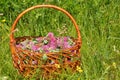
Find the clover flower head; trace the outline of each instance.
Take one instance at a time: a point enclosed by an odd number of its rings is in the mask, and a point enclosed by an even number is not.
[[[33,45],[32,48],[33,51],[38,51],[39,50],[39,46]]]
[[[48,52],[49,52],[49,46],[47,45],[43,45],[42,47],[43,51]]]
[[[52,38],[54,37],[54,34],[51,32],[50,31],[47,35],[47,37]]]
[[[68,37],[65,37],[63,38],[65,43],[66,42],[68,41]]]
[[[38,37],[37,39],[36,37],[36,41],[41,42],[43,40],[42,37]]]

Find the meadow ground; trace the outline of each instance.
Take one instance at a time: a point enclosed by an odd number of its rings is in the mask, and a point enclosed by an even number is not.
[[[51,4],[56,5],[66,10],[74,17],[76,21],[79,26],[82,38],[81,56],[82,68],[83,72],[79,73],[73,73],[71,72],[60,74],[59,77],[55,79],[51,78],[51,80],[120,80],[120,0],[67,0],[32,0],[34,1],[28,0],[1,0],[0,3],[0,80],[27,80],[18,74],[16,69],[13,67],[12,62],[11,54],[9,45],[9,41],[10,29],[13,22],[18,15],[20,13],[27,8],[38,4]],[[68,17],[66,16],[62,13],[58,11],[52,10],[54,9],[38,9],[30,12],[23,16],[19,22],[17,26],[18,32],[16,32],[15,36],[34,35],[38,35],[43,36],[47,34],[47,32],[53,32],[57,35],[60,35],[57,31],[57,27],[61,28],[61,30],[63,26],[67,26],[67,33],[64,34],[75,37],[76,36],[76,32],[74,27]],[[34,78],[31,78],[31,80],[34,80]],[[41,80],[45,80],[43,79],[41,78]]]

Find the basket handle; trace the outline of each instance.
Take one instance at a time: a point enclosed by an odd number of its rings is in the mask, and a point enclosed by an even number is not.
[[[79,29],[77,24],[74,18],[65,10],[59,7],[52,5],[35,5],[37,6],[33,6],[25,10],[17,16],[17,17],[13,24],[10,32],[11,32],[10,35],[10,41],[11,43],[15,42],[14,33],[16,25],[20,18],[26,13],[34,9],[39,8],[53,8],[62,12],[68,16],[74,25],[76,29],[78,37],[78,41],[81,46],[81,41],[82,43],[81,38],[81,37]]]

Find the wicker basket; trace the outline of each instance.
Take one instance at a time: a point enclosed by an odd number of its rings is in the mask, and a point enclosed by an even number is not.
[[[60,68],[67,69],[65,68],[69,67],[73,70],[75,71],[77,66],[80,66],[80,52],[79,50],[81,46],[81,37],[79,29],[77,24],[76,23],[76,22],[72,16],[65,10],[59,7],[52,5],[37,5],[32,7],[31,7],[27,9],[18,15],[18,16],[14,22],[11,29],[10,40],[10,45],[12,56],[14,66],[19,72],[21,74],[24,76],[27,76],[34,72],[35,70],[39,68],[43,70],[42,72],[43,72],[42,74],[44,75],[50,73],[57,72],[61,72],[62,69]],[[59,52],[53,52],[46,54],[48,58],[47,59],[46,61],[43,61],[43,57],[45,53],[32,52],[27,50],[22,50],[24,49],[18,48],[16,47],[16,43],[23,40],[28,39],[32,38],[31,37],[31,36],[26,37],[26,36],[16,38],[14,37],[15,27],[20,18],[26,13],[34,9],[36,9],[37,8],[53,8],[62,12],[68,16],[74,25],[76,29],[78,37],[76,38],[78,39],[74,39],[72,40],[76,43],[75,44],[73,47],[66,49],[64,49]],[[36,59],[37,63],[38,64],[33,64],[32,61],[35,61]],[[56,62],[53,64],[51,64],[51,60],[52,61]],[[68,59],[73,59],[70,61],[68,61]]]

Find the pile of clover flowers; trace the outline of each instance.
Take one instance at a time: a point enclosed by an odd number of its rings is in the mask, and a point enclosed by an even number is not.
[[[58,52],[62,49],[70,48],[75,45],[75,44],[71,38],[69,37],[55,37],[53,33],[51,32],[50,32],[46,35],[48,36],[42,37],[34,38],[30,40],[28,39],[25,40],[16,45],[18,47],[24,49],[22,50],[27,50],[25,49],[32,51],[43,53],[56,52]]]

